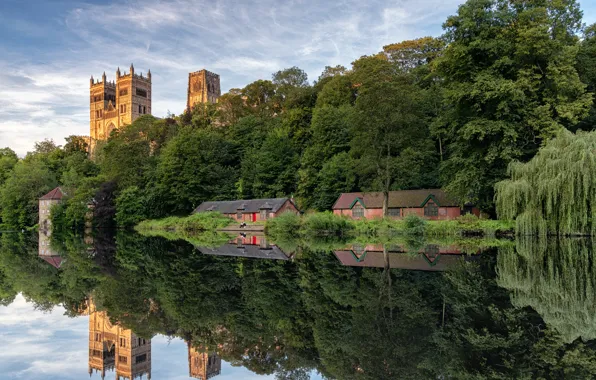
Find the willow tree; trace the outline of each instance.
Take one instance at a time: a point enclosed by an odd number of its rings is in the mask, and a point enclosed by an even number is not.
[[[527,235],[536,234],[543,236],[548,234],[567,235],[596,235],[596,132],[587,133],[579,131],[576,135],[563,129],[557,137],[546,144],[533,159],[526,163],[514,162],[509,165],[508,170],[509,178],[496,184],[496,204],[499,217],[503,219],[516,219],[517,234]]]
[[[558,241],[547,241],[547,239],[523,238],[517,241],[516,250],[509,246],[499,250],[497,266],[498,277],[497,281],[498,285],[509,290],[512,304],[521,308],[529,306],[538,312],[548,326],[556,331],[565,343],[570,343],[579,338],[586,342],[596,338],[596,263],[592,258],[596,245],[588,239],[562,239]]]

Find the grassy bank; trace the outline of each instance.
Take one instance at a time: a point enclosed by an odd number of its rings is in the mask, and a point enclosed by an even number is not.
[[[312,236],[358,236],[384,240],[396,236],[458,237],[487,237],[510,236],[514,235],[514,222],[480,219],[472,215],[466,215],[454,220],[438,221],[429,221],[412,215],[400,220],[387,219],[355,220],[335,215],[329,212],[323,213],[315,213],[299,216],[289,213],[283,214],[276,218],[268,220],[266,226],[266,233],[275,239],[288,239]]]
[[[233,220],[219,213],[213,212],[194,214],[186,217],[171,217],[160,219],[143,221],[136,226],[135,229],[140,232],[155,231],[164,231],[180,233],[190,232],[213,231],[228,226]]]
[[[197,247],[218,247],[228,242],[233,236],[225,233],[214,231],[202,231],[198,232],[192,231],[175,232],[166,230],[150,229],[140,230],[139,228],[138,233],[144,236],[165,238],[165,239],[173,241],[182,240],[187,242]]]

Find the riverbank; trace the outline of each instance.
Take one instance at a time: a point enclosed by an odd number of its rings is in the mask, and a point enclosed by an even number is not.
[[[151,220],[146,220],[139,223],[134,229],[140,232],[155,231],[163,231],[180,233],[191,232],[214,231],[225,228],[231,224],[233,220],[218,213],[212,212],[214,213],[202,213],[194,214],[184,217],[169,217],[161,219]]]
[[[397,235],[410,236],[451,237],[512,237],[515,233],[515,223],[511,221],[480,219],[472,215],[463,216],[454,220],[430,221],[414,216],[409,216],[401,220],[387,219],[369,219],[354,220],[335,215],[329,212],[307,214],[302,216],[287,213],[267,221],[265,228],[267,234],[275,238],[283,239],[310,236],[361,236],[369,238],[390,238]]]

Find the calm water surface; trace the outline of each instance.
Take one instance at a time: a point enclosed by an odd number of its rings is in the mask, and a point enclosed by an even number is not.
[[[320,379],[553,378],[592,378],[596,377],[596,273],[593,242],[585,239],[500,241],[396,241],[386,244],[339,241],[274,243],[261,236],[237,236],[207,235],[180,241],[121,232],[114,235],[102,231],[86,237],[6,234],[0,236],[0,379],[152,378],[157,379]]]

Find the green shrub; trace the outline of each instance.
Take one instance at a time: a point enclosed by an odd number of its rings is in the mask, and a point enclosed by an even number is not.
[[[307,236],[326,235],[342,235],[354,231],[354,224],[352,220],[345,217],[336,215],[331,212],[324,212],[322,213],[318,213],[308,214],[304,217],[302,229],[303,234]]]
[[[284,240],[298,237],[300,232],[301,224],[301,216],[291,212],[285,212],[275,218],[269,219],[266,221],[265,230],[268,235],[275,238]]]
[[[404,234],[413,235],[422,235],[425,233],[427,221],[424,219],[416,215],[408,215],[403,219],[404,225],[404,231],[403,229]]]

